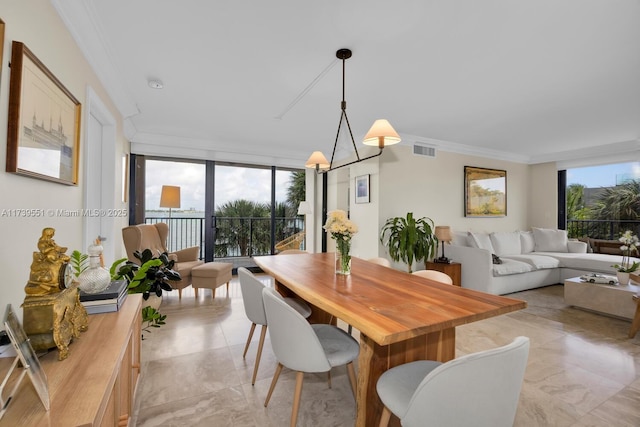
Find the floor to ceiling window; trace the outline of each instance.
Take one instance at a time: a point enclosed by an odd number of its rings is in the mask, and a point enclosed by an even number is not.
[[[640,231],[640,162],[623,163],[570,169],[565,170],[566,184],[566,196],[565,194],[567,230],[570,237],[603,240],[617,240],[624,231],[630,229],[636,234]]]
[[[254,267],[252,257],[276,253],[284,248],[302,247],[304,243],[304,216],[297,214],[299,202],[305,198],[304,171],[288,170],[265,166],[251,166],[225,163],[170,160],[138,156],[137,164],[143,164],[144,176],[136,179],[144,181],[143,192],[135,196],[138,201],[143,200],[144,210],[144,223],[168,222],[170,230],[168,246],[171,251],[193,246],[200,246],[200,258],[208,261],[221,260],[233,262],[235,267],[241,266]],[[161,206],[162,186],[180,187],[180,206],[172,208]]]

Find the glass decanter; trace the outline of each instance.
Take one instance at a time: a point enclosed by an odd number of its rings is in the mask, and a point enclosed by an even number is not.
[[[96,245],[94,244],[89,246],[88,250],[89,258],[89,267],[78,276],[79,288],[87,294],[93,294],[101,292],[109,286],[111,280],[109,272],[101,266],[100,259],[103,249],[102,245]]]

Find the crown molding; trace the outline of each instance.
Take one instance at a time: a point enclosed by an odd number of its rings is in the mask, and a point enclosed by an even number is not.
[[[96,17],[96,13],[90,1],[51,0],[52,4],[86,59],[116,106],[123,118],[134,116],[140,112],[134,101],[117,77],[117,69],[111,56],[101,28]]]

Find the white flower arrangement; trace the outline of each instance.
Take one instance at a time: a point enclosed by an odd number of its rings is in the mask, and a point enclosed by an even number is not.
[[[618,240],[623,244],[620,247],[623,255],[621,264],[612,265],[612,267],[616,268],[618,272],[629,273],[635,272],[640,267],[640,263],[635,261],[631,263],[630,255],[637,252],[640,242],[637,236],[633,234],[631,230],[626,230]]]
[[[326,232],[330,233],[331,237],[336,240],[350,239],[355,234],[358,232],[358,226],[348,219],[345,211],[341,210],[334,210],[329,212],[328,211],[327,221],[323,227]]]

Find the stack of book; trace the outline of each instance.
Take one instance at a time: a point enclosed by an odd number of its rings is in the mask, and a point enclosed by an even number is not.
[[[127,291],[128,288],[126,280],[117,280],[111,282],[107,288],[101,292],[94,294],[90,294],[80,291],[80,302],[85,308],[88,314],[93,314],[113,312],[117,311],[123,304],[128,294]]]

